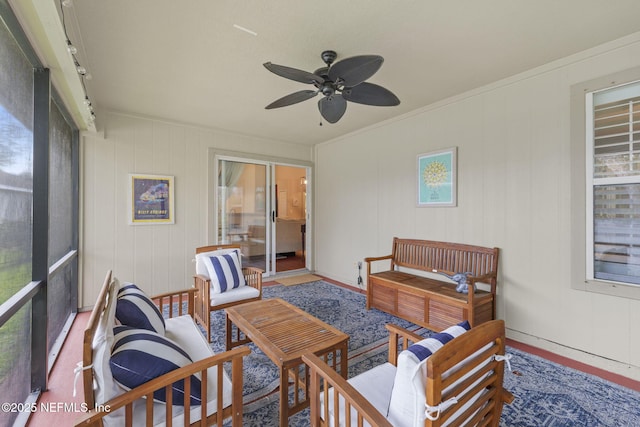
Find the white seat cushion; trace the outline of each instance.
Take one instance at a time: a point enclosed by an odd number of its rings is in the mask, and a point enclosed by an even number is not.
[[[348,380],[351,385],[384,416],[386,416],[389,406],[396,370],[395,366],[387,362],[362,373]],[[336,427],[334,420],[335,413],[334,408],[333,388],[329,390],[329,413],[330,419],[328,423],[330,427]],[[340,427],[346,425],[344,412],[345,408],[344,397],[340,396],[340,408],[341,412],[339,418]],[[357,417],[356,413],[352,408],[351,419],[351,426],[357,426]],[[323,396],[321,393],[321,414],[324,414],[324,407]],[[365,420],[364,426],[371,426]]]
[[[180,345],[189,355],[195,361],[201,360],[214,354],[197,326],[189,315],[166,319],[166,329],[165,336]],[[212,367],[207,370],[207,394],[208,398],[207,409],[207,416],[217,412],[217,367]],[[138,399],[133,406],[134,410],[133,425],[145,425],[145,411],[146,399]],[[161,427],[166,425],[166,407],[164,403],[154,403],[154,418],[153,425]],[[223,370],[223,407],[229,406],[232,401],[231,380]],[[119,410],[104,418],[104,426],[120,426],[124,425],[123,411]],[[172,425],[184,425],[184,406],[173,406]],[[200,406],[192,406],[190,413],[191,423],[200,419]],[[113,383],[113,379],[109,378],[109,382]],[[121,388],[120,393],[125,392]]]
[[[251,286],[243,286],[221,293],[211,293],[210,305],[213,306],[239,301],[248,299],[258,297],[260,294],[259,290]]]

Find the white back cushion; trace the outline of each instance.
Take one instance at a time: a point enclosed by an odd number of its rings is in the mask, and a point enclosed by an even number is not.
[[[406,350],[402,351],[398,357],[397,369],[392,392],[387,418],[396,427],[423,427],[425,418],[426,388],[426,360],[448,342],[461,335],[471,328],[466,321],[448,328],[443,331],[428,338],[413,344]]]
[[[200,253],[195,255],[196,267],[196,274],[201,275],[205,277],[210,278],[209,271],[206,264],[210,257],[215,256],[227,254],[239,250],[236,248],[227,248],[225,249],[220,249],[212,251]]]

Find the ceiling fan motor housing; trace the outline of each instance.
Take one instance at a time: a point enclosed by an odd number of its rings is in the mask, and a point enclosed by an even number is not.
[[[331,50],[325,50],[327,51],[323,51],[321,55],[321,59],[329,66],[334,62],[337,57],[337,53],[335,51]]]

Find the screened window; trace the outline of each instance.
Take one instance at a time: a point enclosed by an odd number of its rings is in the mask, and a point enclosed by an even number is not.
[[[587,200],[592,202],[588,214],[591,218],[587,223],[590,228],[587,233],[592,239],[589,246],[588,273],[591,278],[640,285],[640,82],[637,82],[589,94],[587,102],[588,123],[590,127],[587,132],[587,142],[591,155],[586,156],[591,163],[587,168],[589,181]]]
[[[39,61],[16,17],[6,6],[0,8],[0,384],[1,403],[22,405],[26,402],[35,402],[39,394],[46,389],[49,372],[75,314],[77,305],[78,234],[78,185],[79,175],[78,130],[52,84],[50,72]],[[26,425],[29,412],[0,411],[0,425]]]
[[[0,304],[4,303],[31,281],[32,275],[32,212],[33,190],[33,134],[32,130],[33,114],[33,68],[4,23],[0,20],[0,92]],[[23,402],[31,390],[31,329],[32,307],[29,303],[24,306],[5,323],[0,325],[0,394],[2,402]],[[9,411],[0,411],[0,425],[12,425],[17,415]]]

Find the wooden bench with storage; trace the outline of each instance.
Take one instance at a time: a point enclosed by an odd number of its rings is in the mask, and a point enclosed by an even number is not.
[[[367,309],[376,308],[430,329],[438,331],[467,319],[474,326],[496,318],[496,292],[499,249],[455,243],[410,239],[403,239],[395,237],[391,255],[365,258],[367,265]],[[442,274],[452,276],[458,273],[466,273],[469,293],[457,292],[455,282],[446,279]],[[372,273],[372,264],[379,261],[390,261],[390,270]],[[485,284],[473,291],[479,283]],[[414,274],[420,272],[429,273],[424,275]]]

